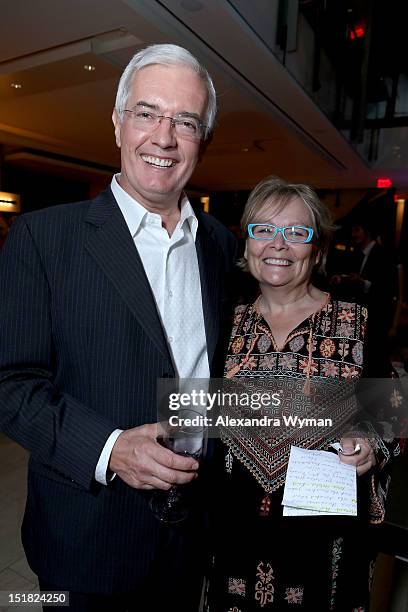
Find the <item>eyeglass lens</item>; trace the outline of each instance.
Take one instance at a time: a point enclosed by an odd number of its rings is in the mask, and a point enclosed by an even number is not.
[[[126,112],[131,115],[134,126],[143,130],[154,130],[164,120],[169,121],[171,125],[179,136],[193,140],[199,140],[202,136],[202,124],[194,117],[182,117],[170,117],[153,112],[152,111],[140,108],[136,108],[132,109],[126,109]]]
[[[270,240],[275,238],[279,230],[283,230],[284,237],[287,241],[294,242],[305,242],[309,237],[310,233],[309,229],[301,226],[289,226],[282,229],[272,225],[257,224],[252,227],[252,233],[256,239]]]

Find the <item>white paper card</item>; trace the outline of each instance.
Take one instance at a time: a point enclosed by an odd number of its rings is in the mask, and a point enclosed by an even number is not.
[[[299,508],[288,506],[283,506],[283,516],[321,516],[325,515],[330,516],[335,516],[339,513],[313,510],[303,508]]]
[[[341,462],[337,455],[329,452],[303,449],[292,446],[291,448],[282,503],[285,507],[283,512],[284,516],[293,515],[309,515],[308,510],[316,511],[320,514],[327,514],[357,516],[357,506],[356,468]]]

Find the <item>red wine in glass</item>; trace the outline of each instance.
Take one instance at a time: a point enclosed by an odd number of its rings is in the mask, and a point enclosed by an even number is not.
[[[182,409],[177,412],[177,424],[165,426],[165,434],[157,439],[162,446],[182,456],[191,457],[198,461],[202,458],[205,434],[205,429],[200,420],[200,413],[189,409]],[[150,501],[150,507],[153,513],[158,520],[164,523],[171,524],[176,524],[186,519],[189,513],[189,498],[187,489],[189,485],[174,485],[168,491],[157,490],[153,491]],[[185,423],[190,423],[195,417],[198,424],[193,425]]]

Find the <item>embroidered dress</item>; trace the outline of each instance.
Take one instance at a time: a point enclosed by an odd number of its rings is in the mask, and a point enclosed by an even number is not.
[[[369,583],[375,556],[369,531],[369,524],[383,521],[387,484],[386,472],[379,473],[397,449],[397,445],[386,446],[380,439],[373,439],[379,471],[358,478],[358,517],[329,516],[283,517],[281,503],[288,459],[291,444],[306,448],[327,449],[331,440],[327,434],[297,430],[290,437],[274,432],[244,432],[236,428],[226,429],[216,455],[213,485],[218,493],[214,513],[214,559],[210,575],[206,606],[207,612],[224,612],[238,608],[241,612],[299,610],[350,612],[354,609],[368,609]],[[353,303],[330,300],[329,296],[326,303],[320,310],[300,324],[287,338],[283,347],[278,349],[269,326],[255,304],[236,307],[225,371],[226,377],[245,384],[261,385],[277,378],[280,386],[288,384],[289,407],[296,411],[319,388],[324,392],[343,380],[353,385],[362,376],[364,363],[363,359],[367,313],[365,308]],[[329,397],[332,413],[353,419],[355,406],[354,393],[340,401],[339,395]],[[325,412],[324,400],[318,409]]]

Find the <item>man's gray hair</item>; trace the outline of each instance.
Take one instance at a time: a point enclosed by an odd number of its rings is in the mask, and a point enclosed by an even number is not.
[[[145,67],[156,64],[163,65],[181,65],[191,68],[202,79],[207,90],[207,105],[203,121],[206,127],[205,132],[205,137],[207,137],[209,132],[213,129],[217,109],[216,94],[212,79],[207,71],[189,51],[177,45],[171,44],[153,44],[137,52],[130,61],[124,71],[119,82],[116,98],[115,107],[121,122],[123,118],[123,112],[126,106],[131,90],[134,74],[139,70]]]

